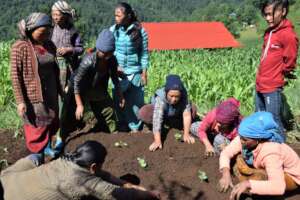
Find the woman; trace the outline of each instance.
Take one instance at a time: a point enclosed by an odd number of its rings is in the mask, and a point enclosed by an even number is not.
[[[51,148],[51,137],[56,134],[58,127],[58,95],[61,91],[59,81],[59,69],[56,62],[56,49],[54,45],[50,40],[51,18],[45,14],[41,13],[33,13],[25,20],[23,20],[18,24],[22,38],[14,43],[11,50],[11,76],[13,89],[16,100],[18,113],[24,122],[24,130],[27,148],[34,153],[45,153],[53,157],[55,156],[55,152]]]
[[[291,21],[286,18],[288,13],[289,5],[289,0],[267,0],[262,3],[261,8],[262,14],[268,25],[264,35],[264,42],[259,67],[256,76],[256,94],[255,103],[256,111],[264,111],[271,112],[276,122],[279,126],[284,137],[286,137],[284,133],[284,129],[282,121],[281,112],[283,106],[282,93],[283,88],[286,82],[290,78],[295,78],[293,72],[297,64],[298,48],[299,44],[298,39]]]
[[[241,121],[242,117],[239,111],[240,102],[234,98],[230,98],[220,103],[220,104],[215,108],[208,112],[201,122],[196,122],[192,124],[191,131],[192,134],[200,138],[201,142],[205,145],[205,156],[212,156],[216,153],[220,153],[223,148],[230,143],[230,141],[234,139],[237,134],[237,129]],[[210,137],[213,137],[213,146],[209,140]]]
[[[76,200],[88,196],[103,200],[122,199],[159,199],[157,192],[148,192],[145,188],[131,184],[117,178],[101,169],[107,153],[105,147],[96,141],[88,141],[80,145],[72,154],[67,154],[63,157],[46,164],[38,166],[39,160],[35,155],[31,155],[25,158],[21,159],[1,173],[0,179],[3,186],[5,200],[34,200],[45,199],[50,200],[65,199]]]
[[[167,75],[165,87],[157,90],[151,100],[151,104],[143,106],[140,111],[139,116],[140,119],[147,124],[153,124],[154,142],[150,145],[149,150],[154,151],[162,148],[161,133],[162,128],[164,124],[168,124],[170,127],[182,129],[183,127],[183,141],[189,143],[193,143],[196,141],[194,139],[189,133],[192,121],[196,115],[196,108],[191,106],[190,101],[189,103],[187,92],[179,76],[177,75]]]
[[[126,130],[129,128],[133,132],[137,132],[141,127],[141,122],[138,118],[138,111],[144,104],[144,87],[147,82],[147,71],[149,59],[148,52],[148,38],[147,34],[137,19],[136,15],[130,5],[124,2],[117,4],[115,11],[115,18],[116,24],[111,27],[110,29],[114,34],[116,42],[116,49],[114,53],[118,61],[119,67],[119,72],[122,76],[121,86],[124,92],[124,96],[126,103],[125,109],[117,109],[117,113],[119,121],[120,130]],[[117,105],[119,101],[117,96],[114,94],[114,100]]]
[[[56,45],[57,49],[57,58],[59,66],[60,72],[60,83],[62,88],[65,93],[67,88],[68,81],[70,77],[72,72],[76,69],[79,63],[79,56],[84,52],[83,43],[80,36],[78,32],[74,26],[73,21],[75,17],[75,11],[67,2],[63,1],[58,1],[52,5],[52,18],[55,25],[52,34],[52,42]],[[63,145],[61,137],[65,134],[61,129],[60,132],[57,136],[55,148],[59,151],[61,150]],[[60,112],[59,114],[61,119],[66,118],[68,113],[62,112],[64,106],[68,106],[63,104],[62,100],[59,101]]]
[[[296,152],[286,144],[282,143],[284,140],[280,132],[281,130],[275,121],[271,113],[265,112],[257,112],[246,118],[242,121],[238,129],[239,134],[222,152],[220,156],[220,170],[222,174],[222,177],[220,181],[220,187],[221,191],[226,191],[232,184],[230,173],[230,161],[235,155],[242,154],[237,160],[234,171],[241,182],[234,186],[229,199],[238,199],[241,193],[248,191],[252,194],[265,195],[282,195],[286,191],[294,190],[300,186],[300,159]]]
[[[77,121],[83,117],[84,109],[84,103],[89,103],[92,111],[97,119],[99,124],[103,131],[112,133],[116,131],[116,118],[113,103],[108,91],[108,84],[110,77],[115,87],[115,89],[118,93],[120,101],[118,106],[123,107],[125,103],[119,84],[117,72],[118,62],[113,54],[115,46],[115,41],[112,32],[105,28],[99,35],[96,42],[96,47],[94,51],[86,54],[82,60],[77,70],[72,75],[69,86],[69,90],[66,96],[66,104],[64,112],[69,114],[66,119],[74,118],[71,116],[76,116]],[[63,128],[64,130],[66,126],[73,124],[68,120],[62,120]]]

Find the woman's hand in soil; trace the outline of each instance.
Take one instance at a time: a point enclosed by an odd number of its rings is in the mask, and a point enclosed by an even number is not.
[[[230,170],[227,168],[223,168],[222,171],[222,177],[219,181],[219,191],[222,192],[228,192],[226,191],[230,188],[228,187],[233,187],[232,178],[231,180]]]
[[[157,150],[158,149],[162,149],[162,144],[163,143],[154,141],[149,147],[149,150],[153,152]]]
[[[186,135],[184,133],[183,137],[183,141],[189,144],[194,144],[195,142],[194,136],[193,138],[190,134]]]
[[[250,183],[247,179],[246,181],[241,182],[234,186],[230,196],[230,200],[239,200],[240,198],[241,194],[249,190],[247,189],[250,189]]]
[[[79,120],[83,117],[84,107],[83,105],[78,105],[76,109],[75,115],[77,120]]]
[[[23,117],[27,109],[26,104],[24,103],[20,103],[19,105],[18,103],[17,109],[18,115],[21,117]]]
[[[146,188],[145,188],[141,186],[135,185],[130,183],[126,183],[122,186],[125,188],[136,189],[136,190],[147,191]]]
[[[215,156],[215,151],[213,147],[213,146],[210,145],[206,147],[205,152],[205,156],[207,157],[211,157]]]

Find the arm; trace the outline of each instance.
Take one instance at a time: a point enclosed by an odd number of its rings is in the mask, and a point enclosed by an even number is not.
[[[284,74],[287,74],[294,70],[294,69],[296,66],[297,57],[298,53],[298,44],[299,46],[298,40],[295,34],[285,34],[287,35],[283,37],[284,48],[283,53],[283,61],[284,65],[283,66],[283,70]]]
[[[110,64],[109,69],[110,76],[115,88],[116,92],[118,96],[119,101],[119,105],[122,109],[125,105],[125,100],[123,94],[121,90],[120,83],[118,76],[118,64],[117,60],[115,56],[113,56],[113,57]]]
[[[207,134],[207,133],[211,128],[212,127],[216,117],[216,110],[215,108],[208,113],[207,113],[203,120],[201,121],[198,132],[198,135],[203,144],[205,145],[206,149],[207,150],[205,150],[207,154],[211,154],[208,152],[210,152],[214,153],[214,149],[212,145],[208,139]]]
[[[163,123],[164,109],[164,102],[157,96],[155,99],[154,109],[153,114],[153,126],[154,142],[150,145],[149,149],[150,151],[154,151],[158,148],[162,148],[161,137],[161,128]]]
[[[24,103],[25,103],[23,94],[22,85],[24,84],[23,75],[22,77],[23,70],[23,66],[22,55],[20,47],[15,44],[12,48],[11,51],[11,56],[10,60],[11,68],[11,77],[13,90],[16,100],[17,105]]]
[[[238,135],[234,140],[233,139],[229,145],[225,147],[225,149],[221,152],[219,160],[219,169],[222,170],[223,168],[227,168],[230,169],[230,160],[236,155],[241,152],[242,148],[242,144],[241,143],[240,138]]]
[[[83,42],[79,34],[77,32],[74,36],[74,40],[73,45],[74,45],[73,50],[73,55],[79,56],[84,52],[83,43]]]
[[[187,103],[186,107],[183,113],[183,130],[184,132],[183,137],[183,141],[189,143],[189,144],[193,144],[195,141],[195,140],[190,134],[190,129],[192,121],[191,107],[190,103]]]
[[[36,167],[38,167],[27,157],[19,159],[15,164],[14,164],[9,167],[1,172],[1,176],[3,176],[13,173],[25,171],[32,169]]]
[[[149,61],[148,44],[148,35],[146,31],[145,31],[144,28],[141,29],[142,41],[143,39],[141,54],[140,53],[141,59],[141,63],[143,71],[144,72],[146,72],[149,65]]]
[[[273,153],[268,155],[263,158],[262,164],[263,164],[267,173],[268,179],[269,180],[264,181],[260,181],[250,180],[250,192],[255,194],[264,195],[280,195],[284,194],[286,186],[284,175],[283,167],[283,163],[281,159],[279,154],[277,154]]]

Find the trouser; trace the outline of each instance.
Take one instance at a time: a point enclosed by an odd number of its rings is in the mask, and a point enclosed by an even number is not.
[[[255,111],[266,111],[272,113],[273,117],[275,121],[278,125],[281,131],[284,140],[286,140],[286,136],[284,132],[284,129],[281,116],[282,106],[283,108],[282,95],[282,90],[280,87],[273,92],[269,93],[261,93],[257,91],[255,97]]]
[[[4,200],[4,190],[0,179],[0,200]]]
[[[146,104],[148,105],[144,105],[140,110],[139,115],[139,119],[140,119],[146,124],[152,124],[153,118],[154,109],[154,105],[150,104]],[[181,114],[180,117],[166,117],[163,119],[163,123],[170,127],[170,128],[183,129],[183,119]],[[196,119],[197,115],[197,109],[196,105],[192,104],[191,113],[192,117],[192,121],[194,121]]]
[[[249,167],[246,163],[242,157],[242,155],[238,155],[236,159],[236,162],[233,168],[233,172],[236,177],[238,178],[240,182],[247,180],[267,180],[268,178],[266,171],[262,169],[257,169]],[[295,181],[286,173],[284,173],[286,185],[286,191],[291,191],[296,189],[299,187]]]
[[[216,153],[220,153],[230,142],[230,140],[220,133],[213,137],[213,146]],[[192,123],[190,130],[193,136],[198,137],[199,137],[198,132],[200,124],[201,126],[201,121],[197,121],[197,122]]]

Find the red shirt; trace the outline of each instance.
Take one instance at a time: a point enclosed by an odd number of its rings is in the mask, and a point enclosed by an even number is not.
[[[260,64],[257,72],[256,81],[256,91],[263,93],[267,93],[275,91],[276,89],[284,86],[284,74],[292,71],[296,66],[297,57],[298,49],[298,39],[292,24],[289,20],[284,19],[279,26],[274,29],[269,29],[265,32],[261,58]]]

